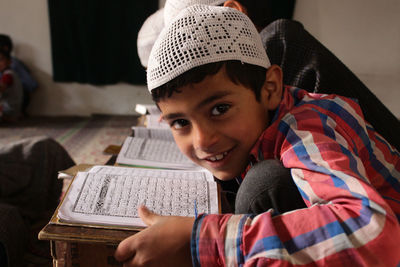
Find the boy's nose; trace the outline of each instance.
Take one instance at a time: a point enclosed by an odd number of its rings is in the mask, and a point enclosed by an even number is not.
[[[193,128],[193,145],[195,150],[199,150],[207,152],[212,152],[213,150],[218,141],[218,137],[217,132],[211,125],[211,127],[207,125],[194,125]]]

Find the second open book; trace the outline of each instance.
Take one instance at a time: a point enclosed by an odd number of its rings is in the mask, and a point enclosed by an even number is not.
[[[116,163],[121,165],[154,167],[158,168],[179,169],[198,169],[199,167],[195,164],[180,151],[174,140],[170,129],[151,128],[139,127],[132,127],[134,134],[134,136],[127,137],[116,160]]]
[[[173,170],[108,166],[93,166],[89,171],[78,172],[70,186],[58,210],[57,216],[59,222],[69,224],[73,223],[89,225],[145,227],[137,212],[139,205],[144,205],[154,212],[163,215],[190,216],[194,217],[198,213],[219,213],[219,202],[217,186],[211,173],[205,170]]]

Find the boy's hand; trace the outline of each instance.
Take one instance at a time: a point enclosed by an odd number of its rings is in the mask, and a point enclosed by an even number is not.
[[[192,266],[190,247],[191,234],[194,221],[194,217],[161,216],[151,212],[145,207],[139,207],[139,216],[149,227],[142,231],[123,240],[119,245],[114,255],[118,261],[124,262],[124,266]]]

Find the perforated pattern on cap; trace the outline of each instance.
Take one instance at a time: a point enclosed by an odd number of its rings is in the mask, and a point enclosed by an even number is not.
[[[164,24],[167,25],[178,15],[180,11],[190,6],[198,4],[215,6],[218,5],[222,4],[226,1],[224,0],[166,0],[164,8]]]
[[[164,19],[163,15],[165,10],[162,8],[148,17],[143,24],[138,34],[137,41],[137,49],[139,58],[141,62],[142,66],[147,67],[148,59],[149,56],[154,43],[162,30],[164,26]]]
[[[256,65],[268,68],[270,64],[262,43],[260,36],[255,27],[248,17],[241,12],[231,8],[201,5],[194,5],[183,10],[170,25],[163,30],[154,45],[150,55],[147,73],[147,79],[149,91],[170,81],[185,72],[195,67],[210,63],[231,60],[238,60],[245,63]]]

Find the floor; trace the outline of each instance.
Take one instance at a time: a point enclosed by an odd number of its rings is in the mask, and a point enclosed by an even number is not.
[[[99,115],[95,115],[90,117],[75,117],[71,116],[59,117],[32,117],[24,118],[17,122],[13,123],[0,123],[0,145],[7,144],[16,140],[33,136],[44,135],[50,136],[60,143],[66,149],[77,164],[81,163],[96,164],[104,164],[110,156],[102,152],[110,144],[120,145],[131,132],[131,126],[136,125],[137,121],[137,116]]]

